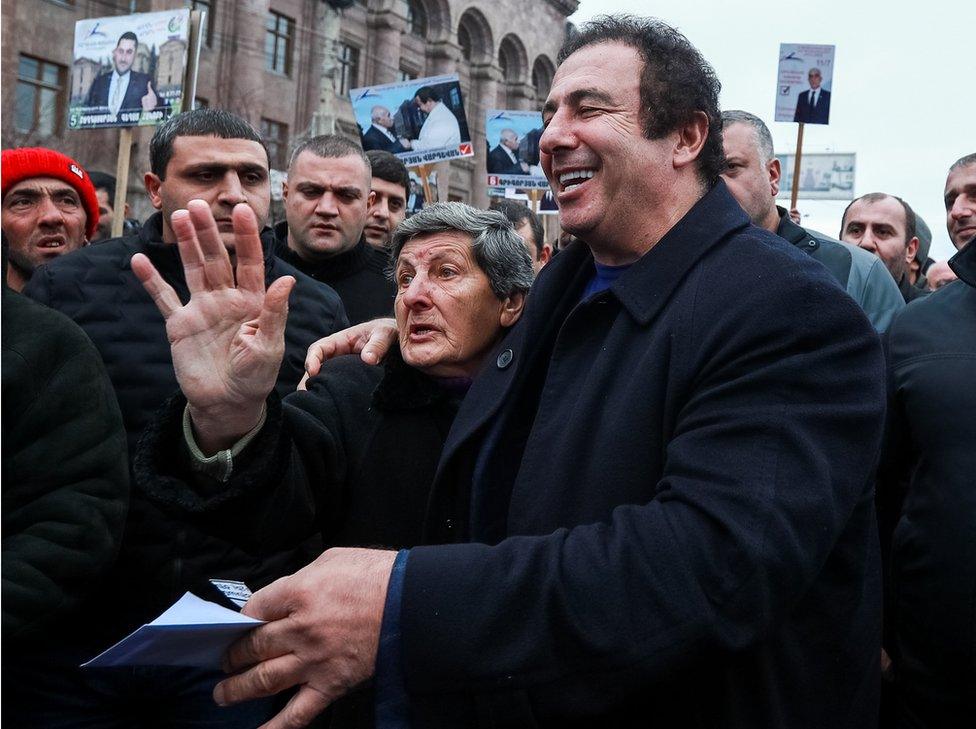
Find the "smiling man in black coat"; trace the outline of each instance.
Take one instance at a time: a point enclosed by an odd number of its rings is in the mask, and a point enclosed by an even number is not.
[[[402,551],[330,550],[306,569],[255,594],[244,613],[269,620],[229,649],[226,665],[236,673],[214,690],[218,702],[229,703],[300,684],[282,719],[298,726],[351,687],[375,674],[378,726],[628,726],[864,728],[876,723],[880,669],[880,577],[872,478],[881,438],[884,403],[881,344],[866,318],[824,268],[781,238],[753,227],[718,177],[723,167],[717,78],[687,39],[659,21],[609,17],[586,27],[565,45],[544,112],[541,161],[558,199],[563,226],[581,239],[541,272],[522,318],[490,358],[464,399],[442,452],[425,527],[430,545]]]

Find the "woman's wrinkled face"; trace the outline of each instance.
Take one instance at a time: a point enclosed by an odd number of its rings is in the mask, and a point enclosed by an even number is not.
[[[474,377],[487,353],[506,327],[515,322],[521,310],[521,301],[514,312],[509,299],[499,300],[491,289],[488,277],[474,259],[471,236],[457,231],[446,231],[415,237],[404,246],[397,260],[395,274],[397,289],[395,308],[401,354],[407,364],[435,377]]]

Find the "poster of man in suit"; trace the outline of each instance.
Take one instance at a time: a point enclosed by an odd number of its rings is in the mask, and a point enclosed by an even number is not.
[[[549,184],[541,168],[539,156],[539,141],[542,131],[542,117],[540,111],[498,110],[488,110],[485,119],[487,150],[486,169],[489,187],[501,187],[531,189],[536,188],[547,189]]]
[[[835,45],[789,44],[780,44],[775,120],[825,125],[829,124]]]
[[[465,113],[458,75],[452,74],[367,87],[351,89],[349,95],[359,127],[364,150],[381,149],[393,153],[408,167],[475,155]]]
[[[69,111],[69,127],[73,129],[157,125],[181,110],[188,55],[190,10],[180,10],[86,19],[76,22]]]

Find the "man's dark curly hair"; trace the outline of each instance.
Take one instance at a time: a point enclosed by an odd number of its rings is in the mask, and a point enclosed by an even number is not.
[[[707,117],[709,126],[706,140],[698,159],[698,170],[704,182],[710,187],[716,182],[724,167],[721,118],[718,101],[721,85],[713,69],[684,35],[660,20],[626,15],[600,16],[584,25],[579,32],[567,38],[557,56],[559,65],[572,54],[585,47],[603,43],[617,42],[633,47],[644,62],[640,82],[641,113],[645,136],[649,139],[659,139],[691,120],[693,113],[701,110]]]

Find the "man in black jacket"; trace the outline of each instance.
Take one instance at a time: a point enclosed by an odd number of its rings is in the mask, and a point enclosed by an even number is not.
[[[146,254],[179,295],[187,298],[196,282],[185,279],[170,215],[191,203],[210,207],[224,245],[233,250],[234,240],[231,218],[234,207],[242,203],[252,208],[263,225],[270,203],[268,155],[260,138],[245,121],[223,110],[202,109],[179,115],[157,128],[150,144],[150,166],[144,178],[151,201],[160,212],[149,218],[137,234],[89,247],[38,270],[25,294],[73,318],[98,347],[118,396],[131,452],[154,411],[178,389],[164,320],[130,268],[130,260],[136,252]],[[212,577],[239,579],[253,585],[264,584],[304,563],[311,556],[306,550],[259,557],[232,539],[215,537],[169,515],[135,492],[120,556],[110,583],[75,643],[64,646],[65,664],[77,666],[164,610],[188,589],[202,595]],[[75,688],[65,688],[63,701],[43,708],[84,717],[143,717],[150,713],[163,725],[173,726],[215,713],[207,697],[214,679],[208,674],[163,669],[131,675],[118,668],[109,675],[74,672]],[[302,376],[305,350],[321,331],[345,326],[346,319],[335,291],[305,276],[272,255],[273,234],[265,230],[263,275],[268,282],[287,274],[297,281],[284,332],[285,354],[275,388],[282,396],[294,390]],[[213,719],[229,726],[250,726],[266,715],[267,707],[250,707],[241,712],[217,714]]]
[[[369,206],[376,197],[371,191],[371,163],[357,144],[337,135],[322,135],[303,142],[293,151],[284,188],[286,221],[276,226],[276,254],[297,269],[336,290],[351,322],[356,323],[391,314],[393,305],[394,285],[386,275],[388,254],[369,245],[364,236]]]
[[[301,684],[281,721],[299,726],[348,688],[376,673],[378,725],[432,726],[646,726],[649,714],[660,725],[692,727],[871,727],[877,718],[880,641],[880,581],[872,486],[884,411],[881,344],[862,312],[820,265],[779,238],[752,226],[719,178],[723,165],[717,78],[686,38],[659,21],[609,18],[594,22],[566,43],[544,111],[542,163],[559,201],[562,224],[582,240],[561,253],[536,279],[523,316],[474,380],[448,436],[434,484],[427,535],[442,544],[401,551],[329,550],[312,565],[253,596],[244,612],[271,620],[230,648],[226,666],[239,673],[218,685],[214,696],[223,704]],[[218,440],[241,436],[262,404],[241,397],[241,420],[219,423]],[[250,393],[248,374],[237,369],[228,379]]]
[[[2,283],[3,520],[3,673],[3,721],[9,726],[43,726],[34,713],[60,692],[56,672],[48,670],[50,657],[58,655],[63,641],[78,629],[80,606],[98,590],[117,555],[129,499],[129,479],[124,428],[115,395],[97,351],[81,329],[66,317],[27,299]],[[8,241],[4,235],[4,269]]]
[[[976,614],[972,611],[976,600],[976,492],[973,488],[976,466],[976,247],[963,239],[960,251],[948,263],[958,278],[902,311],[889,330],[889,423],[877,490],[886,552],[890,545],[889,597],[886,602],[886,649],[892,660],[898,726],[929,729],[953,727],[976,713]],[[954,222],[964,219],[967,204],[973,212],[972,226],[976,226],[976,173],[973,177],[968,201],[957,198],[967,194],[953,165],[946,186],[947,225],[952,238]]]
[[[904,305],[900,292],[881,260],[854,245],[848,245],[798,225],[791,220],[785,209],[775,204],[780,182],[780,163],[774,154],[772,135],[764,122],[749,112],[738,110],[727,110],[722,112],[723,124],[723,145],[726,158],[726,166],[722,176],[730,191],[754,224],[780,236],[824,265],[836,280],[861,307],[878,332],[885,331],[894,316]]]

